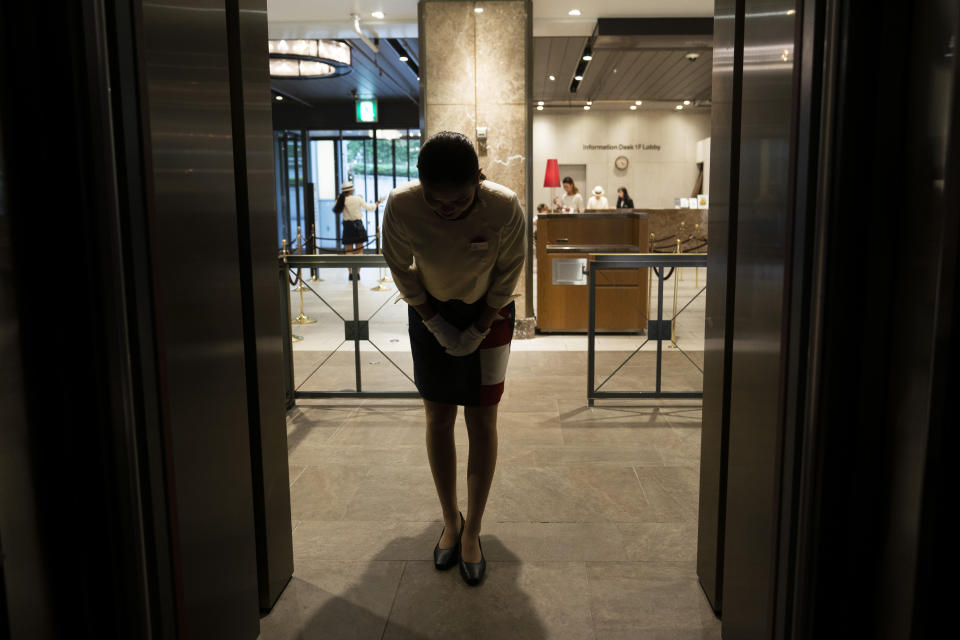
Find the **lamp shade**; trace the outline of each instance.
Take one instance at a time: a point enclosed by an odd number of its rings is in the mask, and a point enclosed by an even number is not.
[[[561,187],[561,182],[559,172],[558,159],[548,159],[547,162],[543,187]]]

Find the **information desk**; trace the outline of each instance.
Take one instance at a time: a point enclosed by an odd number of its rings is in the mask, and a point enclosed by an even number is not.
[[[576,214],[548,213],[538,215],[536,236],[537,280],[537,329],[543,332],[587,332],[588,310],[587,272],[594,253],[639,253],[647,250],[648,222],[646,212],[622,212]],[[597,270],[597,307],[596,326],[598,332],[639,332],[647,329],[647,268]]]

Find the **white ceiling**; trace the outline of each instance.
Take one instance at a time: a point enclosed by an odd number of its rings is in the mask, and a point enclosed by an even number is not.
[[[383,37],[417,38],[417,0],[267,0],[269,31],[271,38],[315,37],[356,38],[350,13],[360,15],[362,25],[368,34]],[[534,36],[586,36],[592,33],[597,18],[678,17],[713,17],[714,0],[534,0]],[[575,7],[581,11],[581,17],[570,17],[567,12]],[[379,20],[371,17],[372,11],[382,11],[385,19]],[[482,6],[482,0],[477,0],[476,5]]]

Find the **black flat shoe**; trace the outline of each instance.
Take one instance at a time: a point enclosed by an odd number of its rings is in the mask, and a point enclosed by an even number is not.
[[[486,563],[481,544],[478,537],[478,544],[481,554],[481,561],[477,563],[464,562],[461,557],[459,564],[461,576],[468,586],[476,586],[480,584],[485,575]]]
[[[451,568],[459,561],[461,547],[460,540],[465,522],[462,513],[460,513],[461,521],[461,526],[456,545],[452,548],[448,549],[443,549],[439,548],[439,539],[434,550],[434,565],[437,570],[446,570]],[[443,530],[440,537],[443,538]]]

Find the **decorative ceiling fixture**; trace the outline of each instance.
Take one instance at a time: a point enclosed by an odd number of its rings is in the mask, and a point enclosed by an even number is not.
[[[341,76],[351,72],[351,48],[346,43],[334,40],[268,40],[268,46],[270,69],[270,76],[277,78],[299,78],[303,79]]]

